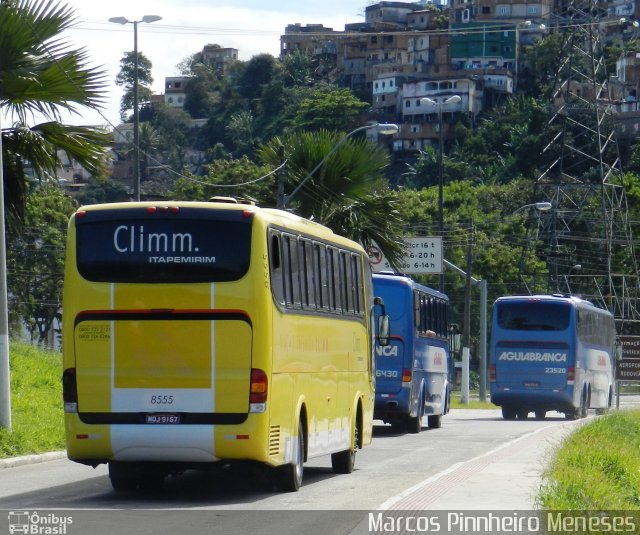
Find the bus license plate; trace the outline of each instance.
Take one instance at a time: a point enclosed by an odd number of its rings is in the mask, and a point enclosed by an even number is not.
[[[535,388],[540,387],[540,382],[536,381],[526,381],[522,384],[526,387],[528,387]]]
[[[172,414],[147,414],[145,420],[147,424],[180,424],[180,415]]]

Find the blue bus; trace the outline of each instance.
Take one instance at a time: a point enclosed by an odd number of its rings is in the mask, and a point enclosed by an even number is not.
[[[374,294],[383,299],[390,324],[391,337],[388,346],[376,345],[376,393],[374,411],[374,418],[416,434],[421,430],[423,417],[427,415],[429,428],[440,428],[442,416],[449,411],[451,391],[450,375],[453,371],[453,357],[450,351],[449,330],[450,302],[446,295],[418,283],[406,276],[383,272],[373,275]]]
[[[614,372],[616,353],[615,348],[616,336],[614,319],[611,313],[577,297],[566,295],[550,295],[501,297],[494,304],[491,338],[489,374],[491,401],[502,409],[503,419],[526,419],[531,411],[539,419],[544,419],[547,411],[563,412],[568,420],[586,417],[589,408],[595,408],[600,414],[612,406],[615,385]]]

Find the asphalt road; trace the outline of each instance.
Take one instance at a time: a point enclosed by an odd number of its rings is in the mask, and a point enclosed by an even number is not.
[[[61,535],[92,534],[234,533],[289,534],[365,533],[397,531],[400,526],[382,522],[407,511],[421,511],[423,527],[445,533],[446,520],[437,520],[441,515],[490,511],[520,511],[524,514],[535,508],[535,496],[542,472],[555,446],[573,428],[585,421],[568,422],[559,414],[551,412],[546,420],[504,421],[499,410],[455,410],[444,418],[441,430],[424,428],[420,434],[399,434],[383,424],[375,426],[373,444],[358,452],[355,472],[349,475],[332,474],[329,457],[314,459],[306,464],[303,487],[296,493],[280,493],[262,478],[242,470],[191,471],[166,481],[163,488],[144,492],[117,493],[112,490],[104,465],[94,469],[60,459],[0,469],[0,509],[7,511],[7,516],[0,514],[0,532],[18,517],[9,513],[22,512],[39,515],[30,520],[49,523],[66,531]]]

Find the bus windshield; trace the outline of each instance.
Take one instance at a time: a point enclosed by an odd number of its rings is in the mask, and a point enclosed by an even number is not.
[[[174,217],[170,214],[142,218],[129,210],[120,211],[87,212],[85,216],[76,218],[77,239],[76,246],[78,271],[87,280],[99,282],[134,283],[226,282],[240,279],[248,271],[251,247],[251,218],[242,216],[240,212],[232,212],[216,217],[215,211],[208,210],[205,216],[195,211],[188,217]]]
[[[568,328],[570,321],[571,308],[569,304],[562,303],[540,302],[527,301],[523,302],[498,303],[497,318],[498,324],[502,329],[528,331],[532,330],[553,331],[562,331]]]

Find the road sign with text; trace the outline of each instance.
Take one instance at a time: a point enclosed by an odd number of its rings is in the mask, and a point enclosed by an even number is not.
[[[624,335],[619,335],[622,346],[622,360],[617,362],[616,373],[616,380],[621,381],[640,381],[640,336]]]
[[[403,239],[406,245],[405,254],[401,261],[399,266],[395,266],[395,270],[407,274],[441,274],[443,270],[442,237],[407,237]],[[368,250],[373,272],[379,272],[394,269],[378,247],[375,245]]]

